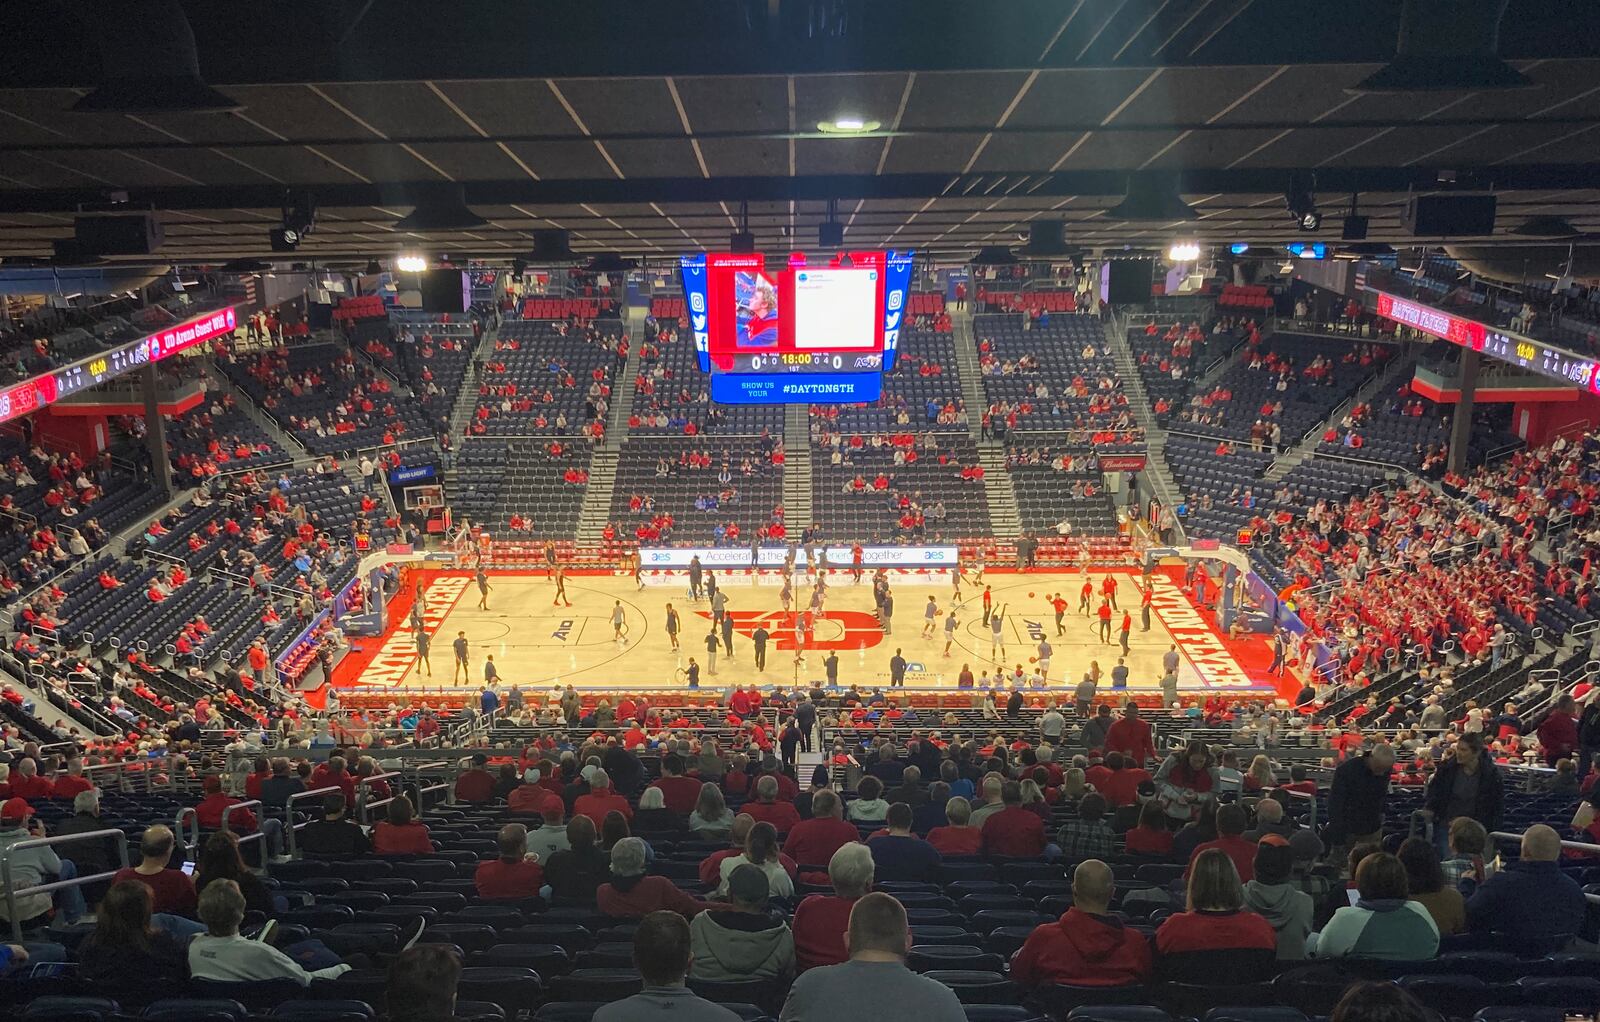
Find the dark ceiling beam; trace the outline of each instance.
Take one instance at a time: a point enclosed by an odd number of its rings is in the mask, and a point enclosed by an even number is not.
[[[1171,183],[1185,194],[1273,193],[1283,191],[1294,168],[1191,169],[1180,173],[1131,175],[1121,171],[1060,171],[1045,175],[989,173],[968,175],[930,174],[701,178],[660,178],[478,181],[464,184],[467,202],[477,205],[822,200],[848,198],[926,198],[961,194],[961,187],[970,182],[993,183],[997,177],[1043,180],[1026,188],[1030,196],[1122,196],[1132,176],[1147,176]],[[1319,168],[1315,175],[1319,195],[1437,190],[1441,169],[1455,176],[1448,190],[1556,190],[1600,187],[1600,163],[1388,168],[1380,167]],[[126,187],[127,208],[194,210],[279,207],[286,195],[283,185]],[[385,184],[339,183],[296,185],[296,191],[310,190],[319,205],[332,207],[415,205],[414,196],[429,182]],[[104,210],[110,187],[0,191],[0,213],[69,213],[83,205]]]
[[[341,149],[446,144],[521,144],[568,143],[576,141],[625,142],[747,141],[826,140],[847,142],[859,139],[969,137],[979,127],[963,126],[871,131],[845,136],[814,131],[760,131],[625,132],[498,134],[488,138],[473,134],[378,138],[371,135],[332,140],[324,136],[193,142],[164,139],[110,146],[103,142],[71,141],[45,143],[0,142],[0,153],[104,152],[107,148],[125,148],[143,151],[193,151],[198,147],[214,147],[226,150],[277,149],[287,146],[336,146]],[[1011,126],[980,129],[998,138],[1044,136],[1092,132],[1097,135],[1140,134],[1163,132],[1196,134],[1259,131],[1352,129],[1370,131],[1417,128],[1415,119],[1394,118],[1362,121],[1327,119],[1308,126],[1303,120],[1263,122],[1129,123],[1063,123],[1044,126]],[[1428,127],[1443,126],[1463,130],[1536,124],[1555,132],[1600,125],[1600,116],[1543,118],[1525,123],[1498,118],[1466,118],[1428,123]]]

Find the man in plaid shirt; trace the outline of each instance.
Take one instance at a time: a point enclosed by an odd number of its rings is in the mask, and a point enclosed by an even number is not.
[[[1100,794],[1092,792],[1085,795],[1079,802],[1077,818],[1066,821],[1058,831],[1057,842],[1063,859],[1069,862],[1078,862],[1093,858],[1107,858],[1115,853],[1113,832],[1104,820],[1107,809],[1106,801]]]

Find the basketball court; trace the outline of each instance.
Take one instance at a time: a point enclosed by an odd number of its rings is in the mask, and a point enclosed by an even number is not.
[[[779,573],[717,572],[735,630],[731,658],[721,646],[711,675],[705,640],[712,627],[710,603],[690,600],[683,572],[646,572],[642,590],[630,575],[604,572],[567,575],[565,590],[570,606],[554,600],[555,584],[541,571],[489,571],[488,610],[478,609],[479,593],[471,575],[460,571],[420,572],[412,576],[423,592],[423,622],[432,639],[429,663],[420,662],[410,621],[411,589],[391,601],[388,620],[397,624],[381,637],[353,640],[356,649],[335,670],[335,686],[413,690],[482,685],[484,657],[492,654],[502,683],[534,689],[570,683],[584,690],[685,687],[690,657],[699,663],[701,688],[806,683],[825,678],[824,658],[837,652],[840,685],[887,686],[890,659],[898,649],[908,662],[906,685],[915,689],[955,689],[963,666],[991,677],[996,666],[1035,674],[1041,638],[1053,646],[1047,687],[1071,689],[1095,661],[1102,670],[1101,693],[1111,689],[1111,671],[1122,654],[1119,639],[1120,609],[1113,615],[1111,643],[1101,641],[1097,618],[1077,611],[1085,574],[990,571],[984,579],[1002,623],[998,649],[971,575],[961,586],[954,639],[945,655],[944,615],[954,597],[949,571],[906,570],[889,573],[896,608],[887,635],[875,618],[870,572],[855,584],[847,571],[834,571],[801,661],[796,663],[796,614],[810,606],[814,588],[797,582],[791,612],[781,606]],[[1096,608],[1103,578],[1116,578],[1118,606],[1133,613],[1128,654],[1129,690],[1158,691],[1162,657],[1172,645],[1181,653],[1180,688],[1188,692],[1257,690],[1264,696],[1299,686],[1293,676],[1269,676],[1270,643],[1261,636],[1230,638],[1216,631],[1214,613],[1197,608],[1175,570],[1159,569],[1151,578],[1155,588],[1148,632],[1142,628],[1138,572],[1093,570]],[[452,642],[462,632],[469,643],[470,671],[453,673]],[[764,669],[757,671],[750,636],[761,625],[770,633]],[[667,604],[676,607],[681,623],[678,649],[673,649],[665,626]],[[1069,603],[1059,634],[1049,596],[1059,591]],[[924,637],[925,606],[930,595],[938,608],[931,637]],[[616,638],[612,613],[621,605],[624,636]]]

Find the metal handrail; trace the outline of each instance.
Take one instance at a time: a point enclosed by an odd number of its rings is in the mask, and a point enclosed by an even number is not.
[[[48,883],[18,890],[12,883],[12,853],[19,850],[51,846],[92,839],[101,840],[114,837],[121,862],[120,869],[126,869],[129,865],[126,835],[119,829],[104,829],[90,832],[27,839],[11,845],[0,859],[0,882],[4,887],[4,898],[14,943],[22,944],[21,921],[17,915],[16,898],[23,895],[47,893],[109,879],[116,875],[116,871],[101,873]]]
[[[94,781],[92,774],[103,772],[115,772],[119,785],[119,790],[127,792],[134,790],[127,777],[130,771],[145,774],[145,792],[155,791],[154,771],[147,769],[158,762],[165,768],[167,790],[176,790],[173,766],[173,756],[169,755],[155,759],[145,759],[88,765],[83,768],[84,775]],[[96,782],[96,788],[103,787]],[[147,768],[135,771],[135,768]]]
[[[453,764],[445,760],[439,760],[410,765],[413,785],[417,791],[418,804],[415,808],[419,814],[424,810],[425,796],[437,792],[444,792],[443,801],[450,804],[454,803],[454,785],[447,780],[437,784],[425,786],[421,784],[421,773],[426,770],[449,770]]]
[[[332,793],[343,793],[339,786],[326,786],[292,794],[286,800],[284,809],[285,817],[284,823],[287,834],[287,853],[291,858],[295,856],[297,849],[297,831],[307,825],[311,820],[297,823],[294,819],[294,803],[316,796],[325,796]],[[322,818],[320,812],[317,818]]]
[[[198,849],[200,829],[197,812],[193,807],[179,808],[174,820],[174,832],[188,847]],[[186,829],[185,823],[186,819],[189,823]],[[188,836],[184,838],[186,831]]]
[[[389,804],[394,801],[393,786],[390,786],[391,796],[370,803],[367,798],[372,782],[380,780],[387,781],[392,778],[398,779],[398,783],[403,783],[405,777],[401,771],[390,771],[364,777],[359,780],[356,787],[356,812],[357,822],[364,826],[370,824],[370,811],[375,808]]]
[[[1567,840],[1561,840],[1561,848],[1596,853],[1600,853],[1600,844]],[[1489,833],[1491,839],[1506,841],[1514,840],[1519,841],[1523,838],[1523,834],[1499,831]]]
[[[229,817],[237,810],[247,810],[252,807],[262,808],[261,800],[250,800],[233,803],[224,809],[220,822],[220,831],[231,832]],[[255,833],[238,835],[238,842],[241,846],[248,841],[261,839],[263,835],[258,819],[258,825]]]

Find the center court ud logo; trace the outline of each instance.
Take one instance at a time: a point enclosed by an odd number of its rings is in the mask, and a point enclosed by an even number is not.
[[[812,641],[806,645],[809,650],[839,650],[871,648],[881,644],[884,637],[875,617],[870,613],[858,611],[830,611],[815,620]],[[728,611],[734,623],[734,630],[748,639],[759,625],[765,627],[772,637],[769,641],[775,650],[796,650],[794,632],[798,612],[772,611]],[[709,620],[712,615],[707,611],[695,611],[701,618]],[[842,626],[842,633],[834,634],[835,629]]]

